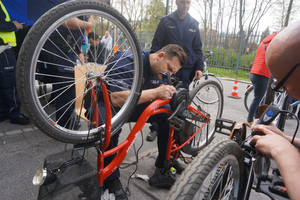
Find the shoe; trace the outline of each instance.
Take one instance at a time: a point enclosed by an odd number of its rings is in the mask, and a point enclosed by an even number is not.
[[[172,159],[170,166],[170,167],[174,167],[176,169],[176,173],[179,174],[181,174],[184,170],[186,166],[178,161],[179,160]]]
[[[119,179],[120,178],[117,178],[113,180],[108,180],[104,181],[103,187],[103,191],[105,191],[107,188],[109,191],[109,193],[113,193],[115,197],[116,200],[127,200],[127,196],[125,192],[122,187],[122,185]]]
[[[149,141],[154,141],[157,136],[157,131],[152,131],[147,135],[146,140]]]
[[[15,118],[11,119],[10,118],[10,123],[14,124],[25,125],[30,124],[30,122],[29,118],[22,114],[19,114],[19,116]]]
[[[156,170],[154,174],[149,180],[149,185],[152,186],[160,187],[168,189],[170,189],[176,180],[176,178],[175,176],[170,174],[171,173],[165,173],[163,169],[159,168],[156,168]]]

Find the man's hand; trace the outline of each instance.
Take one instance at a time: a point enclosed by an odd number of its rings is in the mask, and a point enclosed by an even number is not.
[[[16,21],[12,21],[18,30],[21,29],[23,29],[23,25],[20,23]]]
[[[162,85],[160,86],[156,88],[155,87],[154,93],[155,91],[155,99],[161,99],[166,100],[173,96],[173,95],[176,90],[176,88],[174,86],[170,85]]]
[[[196,70],[195,73],[195,78],[194,76],[195,80],[199,80],[200,79],[202,75],[202,71],[198,70]]]
[[[143,90],[138,102],[138,104],[144,103],[152,100],[161,99],[165,100],[169,99],[173,95],[176,90],[174,86],[170,85],[162,85],[156,88],[145,90]],[[128,91],[122,91],[118,92],[113,92],[111,95],[111,102],[114,107],[119,107],[123,105],[128,97],[129,93]]]
[[[265,135],[255,135],[252,139],[250,143],[250,144],[255,145],[257,151],[267,156],[272,157],[273,157],[275,152],[280,152],[280,149],[292,146],[290,142],[283,136],[285,136],[276,126],[256,125],[254,128],[255,131],[263,133]]]

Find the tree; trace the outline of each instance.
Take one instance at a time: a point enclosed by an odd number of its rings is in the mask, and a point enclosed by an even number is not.
[[[289,19],[291,13],[293,2],[293,0],[290,0],[287,12],[284,25],[286,27],[287,25],[288,27]]]
[[[111,0],[112,7],[116,8],[129,22],[132,26],[134,30],[136,30],[141,27],[141,23],[143,18],[144,9],[142,9],[148,5],[149,5],[150,0]]]
[[[299,3],[298,1],[288,0],[290,1],[282,0],[278,0],[275,4],[273,12],[274,14],[274,21],[273,26],[277,29],[288,26],[289,22],[295,19],[295,15],[298,10],[300,9]]]
[[[147,7],[146,5],[145,17],[143,25],[143,29],[149,31],[155,31],[160,21],[161,17],[165,15],[165,11],[166,9],[162,0],[151,0],[149,5]]]

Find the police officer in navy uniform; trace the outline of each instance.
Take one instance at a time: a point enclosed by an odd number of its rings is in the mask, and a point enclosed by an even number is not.
[[[25,125],[30,123],[30,121],[27,117],[20,113],[20,103],[17,92],[16,87],[16,59],[14,51],[10,48],[16,46],[16,39],[14,31],[18,30],[23,28],[23,25],[16,21],[11,21],[7,11],[3,4],[1,0],[0,2],[0,56],[0,122],[10,119],[10,123]]]
[[[189,84],[194,77],[197,81],[201,78],[202,72],[204,68],[202,48],[202,43],[199,28],[199,23],[188,13],[192,0],[176,0],[177,10],[169,15],[162,17],[160,22],[156,30],[152,43],[151,51],[155,52],[159,50],[163,47],[169,44],[176,44],[182,47],[186,53],[188,58],[187,63],[174,75],[178,78],[183,82],[182,87],[189,90]],[[157,134],[157,126],[154,122],[150,128],[151,131],[148,135],[146,139],[149,141],[153,141]]]

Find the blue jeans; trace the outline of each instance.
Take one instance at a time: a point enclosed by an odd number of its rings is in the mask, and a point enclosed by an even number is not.
[[[254,97],[250,107],[247,119],[248,122],[252,122],[253,121],[253,117],[258,118],[258,108],[261,101],[267,89],[268,81],[269,80],[267,77],[255,74],[250,74],[250,79],[253,85]]]

